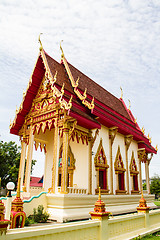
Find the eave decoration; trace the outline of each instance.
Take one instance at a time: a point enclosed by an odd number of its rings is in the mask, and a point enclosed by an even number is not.
[[[118,173],[126,171],[126,168],[125,170],[122,158],[120,151],[120,146],[118,146],[118,148],[115,161],[114,163],[115,173]]]
[[[97,151],[97,152],[94,159],[95,167],[106,168],[110,167],[109,166],[107,163],[107,160],[104,150],[102,143],[102,139],[101,137],[100,141]]]
[[[134,152],[132,151],[131,161],[130,164],[129,168],[130,170],[130,174],[131,176],[139,174],[139,171],[137,171],[137,167],[136,162],[134,156]]]
[[[87,96],[86,91],[87,93],[87,89],[86,88],[83,94],[78,90],[79,78],[78,76],[78,78],[75,82],[75,80],[70,70],[69,66],[65,57],[64,54],[61,44],[60,42],[60,48],[62,52],[61,59],[61,60],[63,63],[67,72],[69,78],[72,86],[74,89],[74,91],[78,97],[87,108],[88,106],[88,109],[92,110],[94,107],[94,97],[93,97],[91,102],[90,103],[87,99],[86,101]]]

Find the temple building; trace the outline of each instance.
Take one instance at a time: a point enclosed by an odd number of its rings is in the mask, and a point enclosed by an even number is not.
[[[48,209],[53,219],[57,219],[56,214],[62,216],[61,222],[65,219],[65,214],[61,212],[62,206],[57,207],[60,203],[59,198],[64,200],[71,199],[76,201],[81,198],[82,209],[86,208],[88,199],[93,199],[93,206],[100,186],[105,199],[110,197],[111,201],[118,195],[130,196],[132,200],[138,195],[138,199],[142,189],[142,164],[145,164],[145,173],[148,196],[150,196],[149,175],[149,165],[152,157],[157,151],[151,144],[151,139],[145,135],[144,130],[139,127],[130,109],[127,108],[123,100],[123,93],[119,99],[113,95],[77,69],[66,60],[62,47],[61,48],[62,52],[60,64],[56,61],[45,52],[40,41],[40,52],[32,74],[28,84],[27,90],[23,94],[23,100],[10,127],[10,133],[20,136],[21,146],[21,157],[19,171],[19,176],[24,193],[29,197],[31,165],[33,150],[39,148],[45,152],[45,164],[43,182],[43,190],[47,192],[47,203]],[[63,203],[64,210],[70,203]],[[27,163],[25,168],[25,158]],[[57,199],[58,203],[54,201]]]

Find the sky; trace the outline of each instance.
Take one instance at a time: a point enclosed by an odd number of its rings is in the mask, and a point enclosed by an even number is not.
[[[119,98],[121,94],[120,87],[123,89],[123,98],[127,106],[129,106],[128,98],[131,102],[131,110],[141,128],[144,126],[146,135],[150,134],[153,146],[160,145],[160,40],[160,0],[83,0],[79,1],[71,0],[63,0],[59,1],[53,0],[1,0],[0,3],[0,140],[5,141],[15,141],[20,146],[19,137],[9,134],[10,119],[13,120],[15,116],[16,105],[19,107],[22,100],[23,90],[26,90],[28,82],[31,76],[39,51],[38,35],[42,32],[41,39],[45,51],[56,60],[60,61],[61,52],[59,47],[61,39],[66,59],[77,68],[114,95]],[[150,164],[150,177],[156,173],[160,175],[160,150],[157,155],[154,155]],[[34,175],[40,176],[42,173],[38,167],[34,171]]]

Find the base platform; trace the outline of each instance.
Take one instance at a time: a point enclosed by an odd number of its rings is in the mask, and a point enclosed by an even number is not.
[[[97,201],[98,197],[98,195],[89,195],[69,194],[48,194],[46,195],[47,203],[47,210],[50,215],[50,219],[55,220],[58,222],[63,222],[75,220],[86,219],[90,218],[90,213],[88,212],[93,211],[95,202]],[[109,211],[113,215],[123,214],[133,212],[137,212],[136,206],[137,207],[139,205],[139,201],[141,197],[141,195],[102,195],[102,199],[105,203],[106,207],[106,211]],[[152,209],[157,208],[155,204],[154,203],[154,195],[143,195],[147,202],[147,205]]]

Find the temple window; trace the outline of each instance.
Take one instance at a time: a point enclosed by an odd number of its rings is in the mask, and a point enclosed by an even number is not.
[[[73,174],[75,167],[75,161],[74,156],[71,150],[71,148],[69,145],[68,154],[68,174],[67,187],[73,187]],[[61,145],[59,153],[58,171],[58,185],[60,188],[61,184],[62,170],[62,157],[63,149],[63,145]]]
[[[108,191],[107,180],[107,171],[109,166],[107,165],[107,161],[104,150],[102,144],[102,140],[101,138],[100,142],[97,152],[94,159],[95,166],[97,174],[97,189],[95,191],[97,194],[99,190],[99,187],[101,187],[101,193],[104,194],[108,193],[109,189]]]
[[[130,169],[130,173],[132,184],[132,188],[131,192],[132,194],[136,194],[139,193],[138,182],[138,176],[139,172],[137,171],[137,167],[136,162],[134,156],[134,152],[132,152],[132,155],[130,164],[129,169]]]
[[[120,146],[118,146],[118,149],[114,165],[117,181],[117,185],[116,194],[124,194],[126,193],[125,186],[125,174],[126,168],[125,170],[122,158],[120,151]]]

